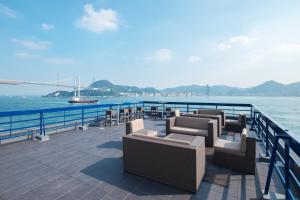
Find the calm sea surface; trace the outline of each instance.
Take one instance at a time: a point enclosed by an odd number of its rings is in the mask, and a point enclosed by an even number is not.
[[[270,116],[277,122],[285,127],[300,141],[300,97],[171,97],[167,97],[129,98],[118,97],[116,98],[101,98],[100,101],[102,103],[119,103],[132,101],[133,102],[145,100],[182,101],[207,102],[215,102],[219,103],[223,102],[234,103],[250,103],[256,106]],[[8,97],[0,96],[0,111],[8,111],[30,109],[46,108],[55,107],[61,107],[70,106],[68,99],[62,98],[53,98],[31,97]]]

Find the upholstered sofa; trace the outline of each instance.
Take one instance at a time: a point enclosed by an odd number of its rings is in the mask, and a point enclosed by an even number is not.
[[[191,117],[206,118],[217,120],[218,136],[220,136],[222,132],[222,116],[220,115],[203,114],[193,114],[185,113],[181,113],[181,116]]]
[[[156,130],[152,130],[146,129],[144,127],[144,120],[142,119],[136,119],[132,121],[126,123],[126,135],[133,133],[136,134],[140,134],[152,136],[157,136],[157,132]]]
[[[181,117],[176,117],[168,118],[166,121],[166,134],[175,133],[190,135],[199,136],[205,137],[205,145],[208,147],[212,147],[217,139],[218,139],[217,120],[215,120],[207,118],[199,118],[191,117],[179,116]]]
[[[242,132],[245,127],[246,129],[246,115],[244,114],[239,114],[238,118],[236,120],[234,119],[226,119],[225,128],[228,131],[237,132],[235,133],[240,133]]]
[[[193,136],[178,134],[170,134],[164,138],[138,134],[130,134],[123,137],[123,161],[124,171],[138,175],[185,190],[193,192],[196,192],[202,180],[205,169],[205,142],[203,137]]]
[[[226,116],[224,111],[219,109],[199,109],[195,111],[194,110],[194,114],[204,114],[217,115],[221,115],[222,117],[222,125],[224,128],[225,124]]]
[[[241,136],[241,141],[239,142],[232,141],[220,139],[215,143],[214,148],[214,162],[219,165],[233,169],[239,171],[250,174],[255,174],[256,158],[256,140],[254,136],[250,136],[247,130],[248,129],[243,129]]]

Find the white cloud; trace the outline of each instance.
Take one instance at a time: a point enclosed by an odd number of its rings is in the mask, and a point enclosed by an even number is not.
[[[202,57],[196,56],[189,56],[187,60],[188,62],[188,63],[192,64],[196,64],[200,63],[202,59],[200,58]]]
[[[15,56],[20,58],[25,59],[35,60],[50,64],[60,65],[64,65],[75,64],[76,62],[75,60],[68,58],[54,57],[50,57],[38,55],[28,53],[24,52],[18,52],[14,54],[16,55]]]
[[[12,42],[13,42],[24,47],[28,49],[35,50],[43,50],[48,49],[51,44],[53,43],[49,41],[40,41],[26,40],[22,40],[14,39],[13,37]]]
[[[88,4],[87,3],[84,7],[84,15],[75,23],[76,27],[86,29],[92,32],[101,33],[105,31],[114,31],[118,29],[119,23],[118,13],[115,11],[111,9],[101,9],[98,11],[96,11],[93,6],[94,5]]]
[[[237,37],[233,37],[226,41],[219,44],[218,47],[219,49],[224,50],[228,50],[235,46],[245,46],[249,45],[250,41],[251,43],[253,39],[250,38],[246,36],[235,36]]]
[[[5,17],[13,18],[17,18],[17,15],[15,11],[2,4],[0,4],[0,12],[1,14],[7,16]]]
[[[162,48],[163,49],[159,49],[154,52],[152,56],[145,58],[148,60],[154,61],[157,62],[167,62],[172,60],[173,54],[172,56],[172,51],[170,49]]]
[[[52,24],[43,23],[41,26],[42,30],[46,31],[50,31],[50,30],[54,29],[55,26]]]
[[[300,64],[300,43],[281,43],[279,44],[275,44],[270,47],[261,48],[252,52],[245,56],[245,58],[242,64],[247,66],[248,65],[249,65],[253,68],[262,64],[265,66],[273,67],[280,66],[280,67],[284,64],[295,62]]]

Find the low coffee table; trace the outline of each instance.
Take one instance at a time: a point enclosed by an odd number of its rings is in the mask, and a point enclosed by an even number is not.
[[[158,132],[155,130],[144,129],[140,130],[136,132],[133,133],[135,134],[139,134],[144,135],[151,136],[155,137],[158,136]]]
[[[179,140],[190,142],[193,146],[193,142],[194,142],[196,137],[200,137],[201,139],[202,141],[203,139],[203,144],[205,144],[205,137],[199,136],[188,135],[175,133],[171,133],[169,134],[164,138]]]

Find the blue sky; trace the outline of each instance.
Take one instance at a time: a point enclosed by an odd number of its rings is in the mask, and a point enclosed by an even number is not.
[[[229,0],[221,1],[209,0],[205,1],[195,0],[147,0],[143,1],[123,0],[93,0],[87,1],[79,0],[75,1],[59,0],[48,1],[30,0],[23,1],[13,0],[0,0],[0,66],[1,72],[0,79],[9,79],[54,82],[58,77],[62,79],[80,75],[84,85],[90,84],[93,80],[108,79],[114,83],[161,88],[190,84],[210,85],[221,84],[244,87],[252,86],[271,79],[286,83],[300,81],[300,1],[263,1],[255,0],[247,1]],[[55,88],[32,87],[0,86],[0,94],[42,94]]]

